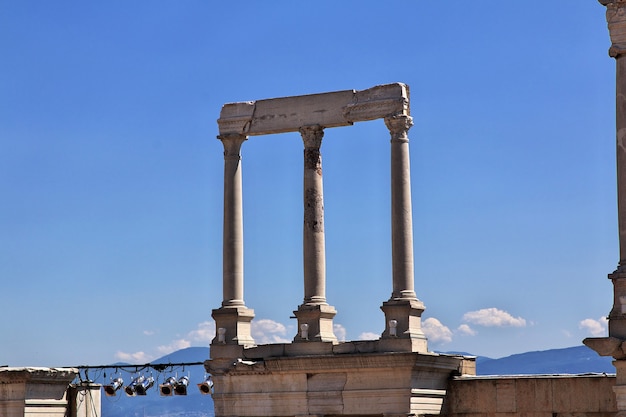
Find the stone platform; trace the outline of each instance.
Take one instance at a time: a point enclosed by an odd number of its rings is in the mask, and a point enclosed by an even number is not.
[[[206,371],[212,374],[215,383],[213,396],[216,416],[292,416],[315,415],[408,415],[439,414],[447,391],[448,383],[452,376],[475,375],[475,358],[461,356],[411,352],[388,352],[379,341],[358,341],[341,343],[317,342],[265,345],[248,348],[231,345],[212,345],[211,350],[211,359],[205,363]]]

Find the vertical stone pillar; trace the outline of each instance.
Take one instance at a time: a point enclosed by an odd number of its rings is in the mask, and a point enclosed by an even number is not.
[[[311,341],[336,342],[336,337],[333,330],[333,319],[336,313],[335,309],[327,304],[325,294],[325,279],[326,281],[323,190],[322,166],[320,149],[324,132],[320,125],[300,127],[300,132],[304,142],[304,180],[303,193],[304,207],[303,242],[304,298],[303,304],[294,313],[298,321],[298,334],[294,337],[294,342]]]
[[[613,363],[616,368],[616,384],[614,388],[618,412],[617,416],[626,416],[626,356],[624,348],[626,339],[626,56],[626,0],[598,0],[607,7],[606,16],[610,37],[612,43],[608,55],[616,59],[616,142],[617,188],[619,249],[620,260],[617,269],[607,276],[612,280],[614,291],[614,297],[613,306],[609,314],[609,336],[602,338],[587,338],[582,342],[603,356],[612,356],[616,359]]]
[[[244,135],[232,134],[218,136],[224,147],[224,212],[223,235],[223,300],[221,308],[213,310],[212,315],[215,320],[217,330],[223,333],[222,340],[217,336],[212,340],[212,345],[236,345],[249,346],[254,344],[250,329],[250,323],[254,316],[253,310],[246,308],[243,297],[243,219],[241,158],[240,151],[242,143],[248,138]]]
[[[614,289],[614,304],[609,316],[609,335],[626,341],[626,310],[621,306],[626,304],[626,59],[625,55],[626,51],[626,1],[622,0],[608,1],[604,0],[600,2],[608,7],[606,15],[612,45],[609,50],[609,55],[616,59],[616,147],[617,181],[618,225],[619,243],[619,263],[617,269],[608,276],[613,281]]]
[[[385,330],[382,335],[382,339],[399,339],[395,347],[400,350],[421,351],[427,351],[426,338],[421,329],[421,315],[424,310],[424,304],[417,299],[414,288],[413,240],[412,229],[412,217],[409,146],[408,131],[413,126],[412,117],[405,115],[398,115],[385,118],[385,123],[391,134],[391,202],[392,228],[392,291],[391,298],[383,304],[381,308],[385,314]],[[393,328],[390,332],[390,322],[394,324]]]

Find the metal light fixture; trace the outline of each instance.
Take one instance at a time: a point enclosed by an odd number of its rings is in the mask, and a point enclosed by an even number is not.
[[[174,391],[175,395],[187,395],[187,388],[189,384],[189,378],[186,376],[182,376],[176,383],[174,387]]]
[[[201,393],[201,394],[208,395],[206,394],[211,394],[213,390],[213,382],[211,376],[212,375],[207,375],[202,383],[198,384],[197,385]]]
[[[146,391],[151,388],[154,384],[155,380],[152,376],[149,377],[144,379],[143,381],[136,385],[135,390],[137,395],[146,395]]]
[[[110,385],[105,385],[103,386],[106,396],[115,396],[117,391],[123,386],[123,380],[121,377],[117,377],[119,378],[112,379]]]
[[[127,395],[132,397],[133,396],[137,395],[137,387],[142,383],[145,381],[145,377],[142,375],[133,379],[133,380],[129,385],[125,387],[125,391]]]
[[[172,376],[170,376],[170,377],[166,379],[165,383],[159,385],[160,391],[160,395],[163,396],[172,396],[174,391],[174,387],[176,386],[177,382],[176,378]]]

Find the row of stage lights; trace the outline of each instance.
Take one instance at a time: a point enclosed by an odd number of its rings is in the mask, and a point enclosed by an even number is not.
[[[124,387],[124,380],[120,377],[112,379],[110,384],[103,386],[106,396],[116,396],[117,392],[123,387],[126,395],[130,397],[146,395],[147,391],[154,386],[155,380],[153,376],[148,376],[140,375],[132,380],[130,384]],[[159,385],[160,396],[187,395],[187,388],[189,384],[189,377],[183,376],[178,379],[173,376],[169,376],[164,383]],[[199,390],[203,395],[211,394],[213,389],[213,382],[210,375],[207,375],[202,383],[197,384]]]

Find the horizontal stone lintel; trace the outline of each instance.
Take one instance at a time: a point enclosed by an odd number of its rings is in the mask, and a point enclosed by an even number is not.
[[[327,128],[351,125],[355,122],[373,120],[390,116],[403,115],[410,116],[409,87],[401,82],[373,87],[365,90],[348,90],[308,95],[296,96],[225,104],[222,108],[218,122],[220,136],[236,134],[249,136],[282,133],[298,131],[301,127],[317,125]]]

